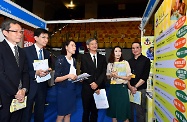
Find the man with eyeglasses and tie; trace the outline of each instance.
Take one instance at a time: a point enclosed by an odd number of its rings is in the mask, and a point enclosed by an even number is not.
[[[27,107],[24,110],[23,116],[22,118],[22,122],[30,122],[33,108],[33,104],[34,106],[34,122],[44,122],[44,113],[45,103],[47,92],[47,83],[46,81],[42,82],[37,82],[36,78],[38,77],[42,77],[46,76],[49,72],[48,70],[52,70],[50,68],[46,71],[42,70],[37,70],[35,71],[33,67],[34,60],[41,60],[48,59],[49,62],[50,60],[50,52],[45,49],[44,49],[46,45],[48,42],[49,35],[47,30],[41,28],[37,28],[34,32],[34,36],[35,42],[32,46],[24,48],[24,50],[25,50],[28,62],[30,79],[30,85],[28,93]]]
[[[98,114],[98,110],[96,107],[93,95],[95,91],[98,95],[99,93],[99,89],[104,88],[106,75],[106,71],[107,65],[105,56],[101,55],[102,54],[97,53],[98,43],[97,45],[97,41],[95,38],[91,38],[86,41],[87,50],[88,48],[89,52],[90,53],[85,53],[81,58],[81,68],[80,68],[82,73],[87,73],[92,76],[82,82],[82,95],[83,111],[82,122],[97,122]]]
[[[17,99],[19,103],[20,102],[24,102],[25,95],[28,89],[29,85],[29,78],[27,61],[26,56],[24,50],[20,48],[17,44],[22,40],[23,34],[24,31],[18,22],[13,20],[7,20],[3,22],[1,26],[2,32],[5,38],[1,43],[0,41],[0,94],[2,105],[0,109],[0,122],[20,122],[23,109],[18,110],[14,112],[10,113],[10,107],[12,100],[13,99]]]

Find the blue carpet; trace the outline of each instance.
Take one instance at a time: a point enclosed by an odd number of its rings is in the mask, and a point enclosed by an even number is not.
[[[48,89],[47,99],[46,100],[49,104],[50,105],[46,106],[45,111],[45,122],[55,122],[56,120],[57,115],[56,106],[56,89],[54,85],[53,87],[49,88]],[[77,107],[75,112],[71,115],[71,122],[81,122],[82,120],[82,114],[83,110],[82,106],[81,91],[81,87],[82,87],[81,83],[77,83],[76,93],[77,93],[76,107]],[[112,122],[111,118],[107,117],[106,115],[106,111],[105,109],[101,109],[100,111],[99,109],[98,116],[98,122]],[[31,122],[34,122],[33,117],[32,118]]]

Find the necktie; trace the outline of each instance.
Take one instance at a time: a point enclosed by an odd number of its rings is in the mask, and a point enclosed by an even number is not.
[[[39,52],[39,58],[37,59],[42,60],[43,60],[42,53],[42,49],[40,49]]]
[[[16,46],[14,46],[15,52],[15,56],[18,67],[19,65],[19,56],[18,47]]]
[[[19,56],[18,47],[16,46],[14,46],[15,52],[15,56],[18,67],[19,67]],[[22,88],[22,84],[21,79],[18,87],[18,89],[21,89]]]
[[[93,61],[96,67],[96,59],[94,54],[93,59]]]

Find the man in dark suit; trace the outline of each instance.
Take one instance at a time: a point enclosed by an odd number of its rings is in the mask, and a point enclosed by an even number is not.
[[[93,96],[94,92],[99,93],[99,89],[104,87],[105,82],[104,81],[106,77],[106,69],[107,65],[105,56],[101,55],[97,53],[98,43],[97,45],[97,40],[93,38],[91,38],[86,41],[86,43],[87,47],[89,51],[90,52],[83,55],[82,54],[81,63],[81,72],[83,73],[87,73],[91,75],[89,78],[89,79],[83,81],[82,90],[82,95],[83,111],[82,122],[97,122],[98,114],[98,110],[97,110]]]
[[[21,27],[17,21],[12,20],[8,20],[3,22],[1,27],[3,35],[5,36],[5,39],[1,42],[0,43],[0,88],[0,94],[2,105],[0,109],[0,122],[20,122],[22,113],[22,109],[16,111],[12,113],[10,113],[10,107],[12,100],[12,99],[16,98],[19,102],[23,102],[24,100],[25,94],[28,88],[29,84],[29,80],[28,67],[25,52],[16,44],[20,42],[23,36],[23,31]]]
[[[47,82],[39,82],[35,79],[38,77],[43,77],[45,76],[50,72],[42,70],[34,70],[33,65],[34,60],[37,60],[50,59],[50,52],[45,49],[44,48],[48,42],[48,38],[49,38],[47,30],[41,28],[37,28],[34,32],[34,36],[35,42],[32,46],[24,48],[24,50],[25,50],[28,62],[30,79],[30,85],[28,95],[27,106],[28,107],[24,109],[23,117],[22,118],[22,122],[30,122],[32,113],[33,106],[34,104],[34,121],[37,122],[44,122],[44,110],[46,97],[47,91]]]

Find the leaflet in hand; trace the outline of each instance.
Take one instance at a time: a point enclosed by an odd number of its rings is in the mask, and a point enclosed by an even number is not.
[[[83,74],[78,75],[76,80],[71,81],[73,82],[77,82],[83,80],[88,79],[89,76],[92,76],[87,73],[83,73]]]
[[[47,70],[49,67],[48,63],[48,59],[44,59],[46,60],[34,60],[33,66],[34,70]],[[51,77],[50,72],[49,74],[43,77],[36,77],[36,79],[37,83],[43,82],[49,80]]]
[[[96,106],[97,109],[104,109],[109,108],[109,106],[107,98],[105,89],[100,89],[100,94],[96,94],[96,93],[93,94]]]
[[[46,60],[34,60],[33,66],[34,68],[34,70],[47,70],[49,68],[48,63],[48,59],[44,59]]]
[[[10,111],[11,113],[15,111],[19,110],[26,107],[27,96],[25,96],[25,98],[24,102],[20,102],[16,99],[13,99],[10,106]]]
[[[129,94],[129,96],[130,102],[137,103],[135,104],[141,105],[141,92],[140,91],[136,91],[136,93],[132,95],[130,92],[130,90],[128,90]]]

